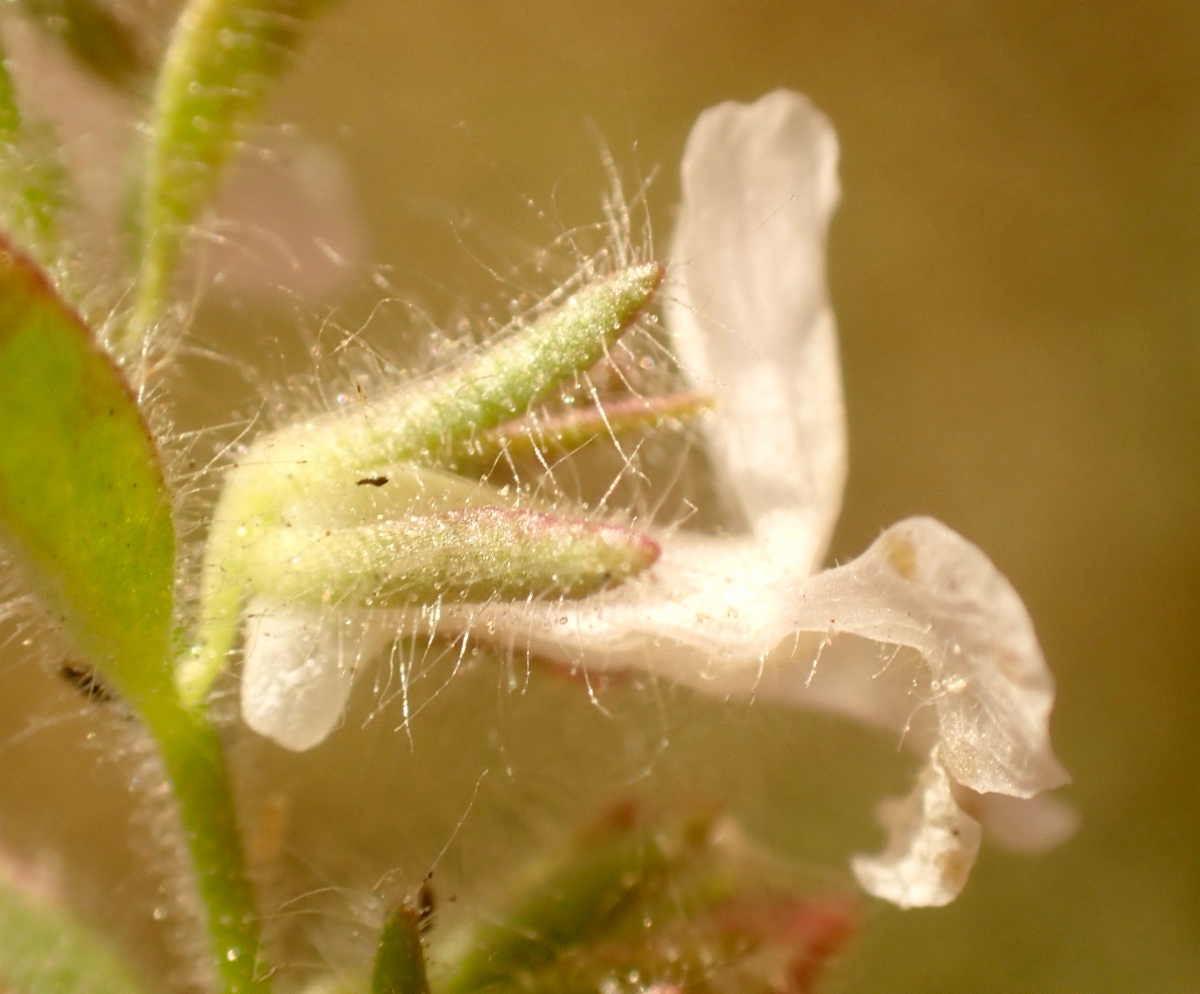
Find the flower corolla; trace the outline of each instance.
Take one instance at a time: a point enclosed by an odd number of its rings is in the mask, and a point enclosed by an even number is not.
[[[836,712],[902,737],[924,763],[911,794],[880,806],[889,841],[879,855],[855,857],[852,870],[866,891],[903,907],[942,905],[954,899],[967,879],[985,828],[1014,849],[1039,850],[1070,833],[1074,815],[1058,801],[1038,795],[1069,780],[1051,749],[1048,724],[1055,691],[1029,616],[1017,592],[978,548],[930,517],[907,518],[886,530],[859,558],[819,572],[840,506],[846,468],[846,436],[836,329],[825,281],[825,235],[839,196],[836,133],[806,97],[780,89],[749,105],[725,103],[704,111],[691,131],[682,164],[683,202],[672,251],[672,291],[665,315],[674,351],[690,387],[713,398],[700,428],[721,492],[742,529],[719,537],[676,530],[656,536],[662,557],[635,577],[582,598],[439,604],[436,610],[409,611],[401,622],[454,638],[463,635],[590,672],[639,670],[727,699],[753,699]],[[347,639],[344,615],[250,603],[241,702],[249,725],[293,749],[312,746],[337,724],[356,662],[365,651],[359,624]],[[371,633],[385,638],[387,625],[371,622]]]

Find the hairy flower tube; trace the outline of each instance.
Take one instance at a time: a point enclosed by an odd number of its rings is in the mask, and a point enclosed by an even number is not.
[[[419,629],[448,638],[469,638],[588,671],[639,670],[727,699],[770,701],[835,712],[901,736],[924,763],[911,794],[880,807],[889,842],[879,855],[855,857],[852,869],[866,891],[903,907],[945,905],[961,892],[986,829],[1014,849],[1041,850],[1069,834],[1074,817],[1058,801],[1037,795],[1069,780],[1051,749],[1048,724],[1055,691],[1030,619],[1016,591],[981,551],[938,521],[917,516],[890,527],[857,560],[818,572],[840,507],[846,464],[846,439],[835,324],[826,289],[824,239],[839,195],[836,136],[829,122],[801,95],[777,90],[751,105],[725,103],[703,112],[690,135],[682,165],[683,203],[673,246],[666,326],[689,389],[707,397],[711,410],[696,413],[731,527],[719,536],[673,529],[642,535],[619,525],[568,521],[502,500],[486,486],[440,470],[456,445],[519,416],[550,382],[508,395],[495,411],[478,405],[449,415],[417,390],[381,404],[376,416],[328,417],[260,439],[228,478],[205,563],[205,626],[190,673],[200,694],[231,648],[238,618],[246,618],[242,704],[248,724],[292,749],[309,747],[324,737],[341,716],[356,660],[390,632]],[[624,272],[576,297],[606,313],[600,352],[643,305],[659,279],[644,266]],[[455,391],[420,388],[462,402],[464,385],[496,381],[486,352],[458,375]],[[421,422],[414,445],[396,445],[386,419]],[[585,356],[557,366],[559,380],[584,367]],[[475,596],[465,588],[476,574],[485,578]],[[388,486],[358,486],[375,472]]]

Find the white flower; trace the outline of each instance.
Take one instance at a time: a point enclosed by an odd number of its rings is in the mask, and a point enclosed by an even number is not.
[[[838,200],[837,139],[829,122],[805,97],[781,89],[750,105],[726,103],[703,112],[691,133],[683,160],[683,205],[673,250],[675,292],[666,317],[678,357],[692,384],[716,400],[704,423],[707,446],[730,504],[746,523],[744,534],[720,537],[674,532],[661,537],[662,557],[636,578],[584,599],[452,605],[410,612],[401,620],[456,637],[466,630],[501,647],[594,671],[639,669],[723,698],[768,700],[838,712],[901,737],[925,762],[912,794],[880,809],[890,840],[879,856],[855,858],[852,868],[866,891],[904,907],[944,905],[961,891],[979,848],[981,821],[1014,848],[1043,849],[1071,832],[1074,817],[1058,801],[1034,796],[1069,780],[1050,748],[1048,725],[1054,689],[1028,614],[1016,592],[981,551],[932,518],[910,518],[886,530],[862,556],[840,567],[817,573],[839,510],[846,465],[846,442],[835,325],[827,294],[824,263],[827,225]],[[248,724],[291,748],[306,748],[327,735],[342,713],[353,662],[337,627],[367,625],[377,639],[380,619],[363,623],[358,614],[290,617],[268,610],[248,630],[242,706]]]

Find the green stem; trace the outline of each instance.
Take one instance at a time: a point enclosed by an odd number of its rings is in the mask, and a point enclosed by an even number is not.
[[[224,994],[265,994],[269,989],[266,971],[259,962],[259,922],[242,855],[242,845],[224,754],[217,734],[203,709],[187,709],[176,701],[159,698],[141,711],[158,743],[179,809],[206,916],[211,948]]]

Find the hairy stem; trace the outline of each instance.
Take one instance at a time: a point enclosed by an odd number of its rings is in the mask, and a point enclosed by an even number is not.
[[[265,994],[269,989],[266,970],[259,962],[259,922],[245,868],[234,802],[221,742],[203,709],[187,709],[174,700],[158,698],[141,709],[144,717],[159,745],[170,783],[178,803],[187,843],[205,910],[211,950],[223,994]]]

